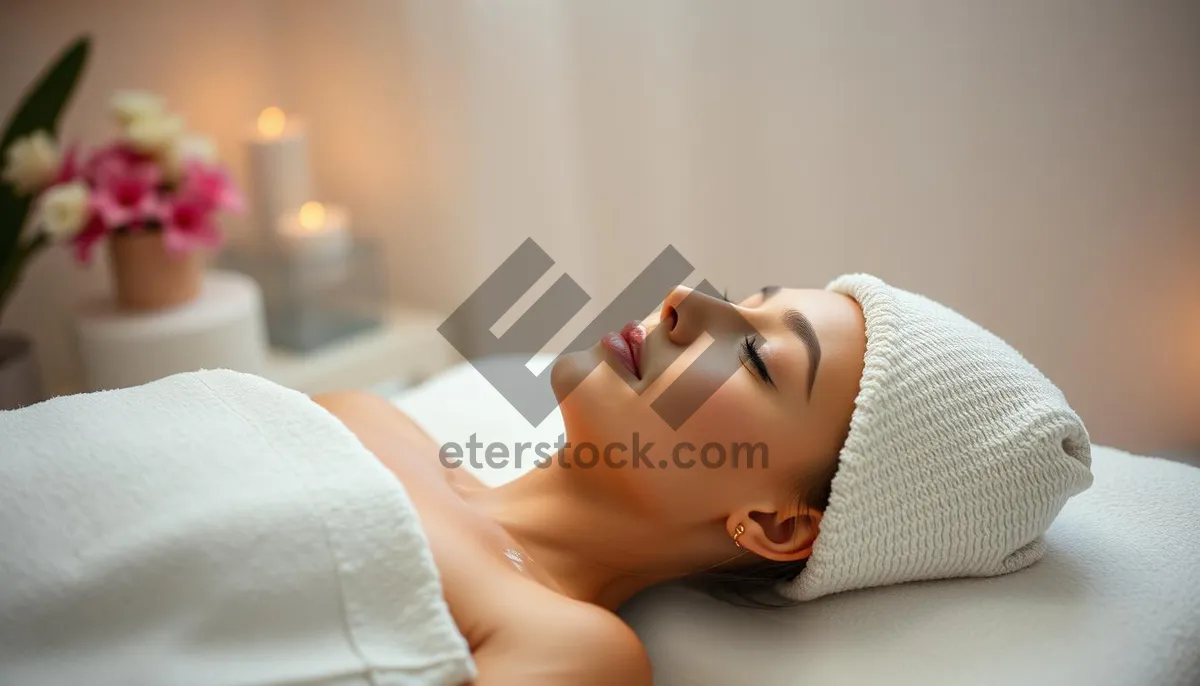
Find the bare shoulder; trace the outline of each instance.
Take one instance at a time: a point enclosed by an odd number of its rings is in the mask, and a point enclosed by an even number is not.
[[[407,439],[414,442],[434,445],[433,439],[414,421],[404,412],[383,397],[370,393],[359,391],[338,391],[314,395],[311,399],[346,424],[353,430],[357,427],[368,427],[375,431],[385,430],[395,438]]]
[[[555,686],[568,684],[582,686],[609,686],[614,683],[632,686],[649,686],[652,682],[651,665],[640,639],[619,617],[604,609],[558,596],[557,602],[547,602],[544,597],[524,599],[533,601],[516,616],[520,620],[499,629],[475,651],[475,657],[479,671],[476,686],[503,686],[509,684],[527,684],[531,686]]]
[[[385,398],[374,394],[358,391],[340,391],[314,395],[311,399],[336,417],[359,438],[370,451],[403,480],[410,464],[431,471],[454,487],[474,489],[487,487],[465,469],[449,469],[439,461],[440,447],[433,438],[407,414]]]

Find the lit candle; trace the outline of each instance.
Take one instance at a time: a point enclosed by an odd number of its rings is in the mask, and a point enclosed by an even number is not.
[[[296,210],[285,213],[278,224],[277,240],[284,252],[297,259],[308,261],[331,261],[344,260],[351,247],[348,212],[343,207],[310,201],[303,204]]]
[[[258,116],[256,133],[247,143],[249,153],[250,191],[253,202],[252,206],[258,230],[265,236],[273,236],[279,216],[297,208],[311,197],[311,187],[306,132],[302,122],[288,117],[279,107],[267,107]]]

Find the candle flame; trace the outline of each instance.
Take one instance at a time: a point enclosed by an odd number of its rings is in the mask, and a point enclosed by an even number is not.
[[[258,130],[263,136],[271,138],[278,138],[283,132],[286,125],[286,115],[280,108],[272,106],[264,109],[258,117],[257,122]]]
[[[299,211],[298,218],[300,226],[308,232],[315,232],[321,230],[325,223],[326,215],[326,211],[322,203],[311,201],[303,204]]]

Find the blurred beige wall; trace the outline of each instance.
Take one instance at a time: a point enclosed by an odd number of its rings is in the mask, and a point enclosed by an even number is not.
[[[723,2],[719,0],[443,2],[264,0],[256,2],[7,2],[0,27],[0,106],[8,107],[31,72],[75,31],[90,27],[97,35],[96,62],[67,121],[67,133],[102,136],[102,101],[118,85],[162,90],[198,127],[216,133],[227,160],[241,173],[240,129],[269,101],[299,110],[311,121],[315,179],[323,195],[350,206],[357,231],[386,238],[391,291],[397,299],[450,309],[526,237],[533,236],[558,263],[543,284],[565,270],[596,299],[573,323],[580,325],[670,242],[698,267],[695,275],[741,295],[765,283],[818,286],[842,271],[864,270],[947,303],[1009,340],[1063,388],[1099,442],[1145,452],[1200,446],[1200,33],[1200,4],[1184,1],[1105,1]],[[61,256],[46,256],[34,269],[8,324],[35,332],[50,375],[69,374],[65,308],[79,293],[104,287],[102,268],[79,273]]]

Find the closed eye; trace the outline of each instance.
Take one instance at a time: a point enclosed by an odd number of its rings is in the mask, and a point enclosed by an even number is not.
[[[748,362],[753,369],[752,373],[754,373],[767,384],[774,388],[775,384],[769,372],[767,365],[757,350],[758,335],[746,336],[740,346],[740,360],[744,367]],[[759,290],[764,301],[780,289],[778,286],[766,286]],[[732,304],[732,300],[728,299],[727,290],[721,293],[722,300]]]
[[[758,336],[754,335],[745,337],[740,347],[741,352],[744,357],[742,361],[744,366],[748,362],[752,365],[758,377],[771,386],[775,386],[768,369],[757,349]]]

